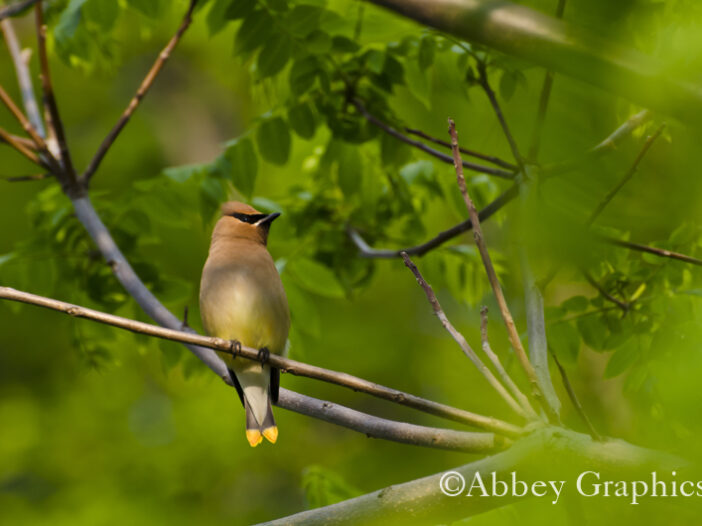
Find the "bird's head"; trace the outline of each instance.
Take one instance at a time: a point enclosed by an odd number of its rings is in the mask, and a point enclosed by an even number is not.
[[[281,213],[264,214],[247,204],[235,201],[231,201],[223,204],[221,208],[222,215],[217,224],[212,236],[233,237],[247,239],[266,245],[269,229],[271,224]]]

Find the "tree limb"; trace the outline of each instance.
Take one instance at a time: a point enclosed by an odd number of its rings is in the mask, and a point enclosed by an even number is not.
[[[153,83],[158,74],[183,35],[190,25],[192,21],[192,14],[196,5],[198,0],[191,0],[188,9],[181,23],[176,32],[158,56],[156,60],[149,71],[118,121],[102,142],[92,159],[80,178],[81,182],[87,185],[110,148],[135,111]]]
[[[315,379],[338,385],[427,412],[431,414],[516,437],[522,431],[517,427],[497,419],[482,416],[433,402],[344,373],[321,368],[276,355],[270,355],[267,362],[284,372]],[[165,328],[105,313],[91,309],[5,287],[0,287],[0,298],[26,303],[62,312],[74,317],[87,319],[134,332],[186,344],[191,347],[210,349],[259,362],[259,351],[228,340],[200,335],[191,330]]]
[[[575,78],[628,98],[637,103],[672,115],[686,122],[697,123],[702,115],[702,92],[698,85],[671,78],[663,64],[633,49],[622,47],[578,27],[524,6],[504,0],[434,0],[430,2],[423,0],[367,0],[372,3],[394,11],[401,15],[473,43],[477,43],[540,65],[555,72]]]
[[[518,479],[529,483],[536,480],[574,480],[583,470],[594,470],[601,473],[602,479],[620,480],[624,477],[650,476],[651,471],[668,472],[688,468],[688,461],[665,453],[646,449],[621,441],[594,442],[589,436],[557,428],[544,428],[518,441],[506,451],[451,469],[466,481],[466,489],[453,499],[441,491],[441,479],[448,471],[390,486],[374,492],[335,504],[306,511],[261,524],[258,526],[319,526],[334,525],[447,524],[509,504],[515,500],[507,497],[478,498],[479,492],[473,491],[473,499],[465,495],[478,472],[485,481],[493,472],[499,480],[509,481],[512,473],[517,471]]]
[[[350,237],[359,250],[360,257],[374,259],[397,258],[401,257],[402,252],[412,255],[421,256],[459,235],[472,229],[472,222],[470,218],[446,230],[441,232],[433,238],[419,245],[397,250],[387,249],[376,249],[369,246],[357,231],[350,227],[347,230]],[[493,201],[480,211],[478,216],[480,221],[484,221],[493,215],[517,196],[519,192],[519,188],[516,183],[507,190],[501,194]]]
[[[668,250],[637,243],[631,242],[610,237],[603,237],[602,239],[607,242],[616,246],[627,248],[631,250],[643,252],[655,255],[656,256],[673,259],[698,266],[702,266],[702,260],[691,256]]]

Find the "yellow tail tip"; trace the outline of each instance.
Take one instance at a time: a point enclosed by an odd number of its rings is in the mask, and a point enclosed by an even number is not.
[[[263,438],[260,431],[257,429],[246,429],[246,437],[251,447],[256,447],[262,442]]]
[[[267,428],[263,430],[263,435],[268,441],[272,443],[276,443],[278,436],[278,430],[277,426],[273,426]]]

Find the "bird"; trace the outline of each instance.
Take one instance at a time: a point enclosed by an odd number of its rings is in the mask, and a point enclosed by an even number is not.
[[[200,310],[203,327],[209,335],[234,341],[246,346],[259,349],[259,361],[250,360],[224,353],[219,353],[229,369],[229,373],[246,413],[246,437],[252,448],[257,446],[265,439],[274,444],[278,437],[278,430],[270,404],[278,399],[280,371],[265,363],[270,354],[286,355],[290,322],[289,306],[281,278],[267,247],[268,234],[272,223],[280,214],[276,213],[265,214],[242,202],[228,201],[221,206],[221,216],[214,227],[208,256],[203,268],[200,287]]]

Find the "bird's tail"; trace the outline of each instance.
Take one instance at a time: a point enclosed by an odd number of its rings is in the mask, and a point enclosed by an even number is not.
[[[278,431],[272,411],[270,398],[267,399],[267,408],[261,425],[257,421],[253,411],[246,398],[245,399],[246,421],[246,436],[249,443],[253,448],[261,443],[264,436],[270,443],[275,443],[278,436]]]
[[[266,365],[256,370],[249,369],[237,371],[236,375],[243,389],[243,398],[246,415],[246,436],[250,445],[254,447],[261,443],[264,437],[271,443],[275,443],[278,436],[278,431],[272,411],[271,402],[270,368]]]

